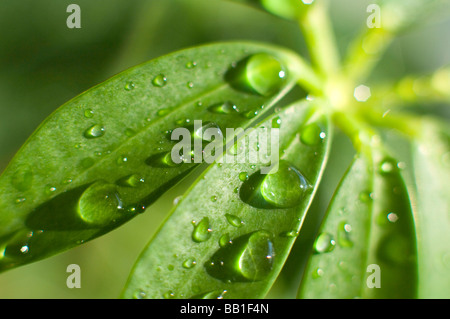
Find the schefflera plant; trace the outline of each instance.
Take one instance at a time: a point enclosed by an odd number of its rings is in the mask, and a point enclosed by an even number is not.
[[[367,86],[361,86],[396,35],[406,30],[426,9],[439,5],[441,1],[381,1],[380,5],[387,18],[380,28],[364,28],[343,57],[339,56],[327,11],[329,1],[261,0],[251,2],[278,16],[298,22],[309,50],[311,62],[284,48],[248,42],[220,43],[196,47],[169,54],[123,72],[76,97],[57,110],[41,125],[20,150],[0,177],[0,270],[6,270],[56,254],[106,233],[141,213],[163,193],[195,169],[203,169],[201,163],[192,161],[198,154],[195,149],[173,154],[172,132],[180,127],[189,129],[191,142],[200,141],[202,156],[215,139],[223,139],[224,149],[182,197],[137,260],[122,294],[123,298],[263,298],[277,278],[297,237],[302,234],[302,225],[318,187],[327,161],[332,137],[335,126],[347,134],[353,143],[356,155],[334,195],[311,252],[298,293],[298,298],[448,298],[449,236],[449,199],[446,181],[449,176],[449,131],[437,119],[415,116],[394,107],[418,100],[411,87],[421,85],[422,99],[449,102],[450,70],[443,68],[428,77],[416,78],[412,75],[395,84],[371,85],[370,99]],[[407,185],[403,180],[402,165],[389,150],[380,129],[393,128],[409,139],[414,159],[414,183]],[[279,156],[270,163],[271,170],[266,172],[267,162],[249,155],[260,146],[250,137],[260,130],[279,136]],[[283,99],[298,84],[308,97],[283,107]],[[252,128],[238,138],[225,134],[228,128]],[[402,19],[388,18],[399,10],[404,13]],[[369,275],[372,270],[379,271],[376,284]],[[215,130],[214,138],[202,134],[211,128]],[[192,124],[197,120],[202,120],[202,128]],[[229,161],[241,156],[248,161]]]

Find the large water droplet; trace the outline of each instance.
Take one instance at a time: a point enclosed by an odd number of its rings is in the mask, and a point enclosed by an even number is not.
[[[266,53],[259,53],[251,56],[240,62],[225,75],[227,79],[233,87],[240,90],[266,96],[273,94],[281,88],[285,82],[287,76],[285,68],[278,59],[273,56]]]
[[[98,225],[107,225],[122,216],[121,211],[123,210],[122,201],[115,185],[100,181],[93,184],[84,191],[79,200],[77,212],[79,217],[86,223]]]
[[[192,239],[193,241],[198,243],[203,242],[207,240],[211,237],[211,228],[210,224],[209,219],[208,217],[204,217],[202,220],[194,224],[194,229],[192,233]]]
[[[324,232],[320,234],[319,235],[316,239],[313,246],[315,252],[318,253],[322,253],[331,252],[335,247],[336,243],[333,236],[330,233]]]
[[[278,169],[275,173],[263,174],[259,171],[255,172],[240,188],[240,198],[245,202],[255,207],[262,208],[288,208],[293,207],[301,203],[306,193],[310,191],[311,187],[307,180],[298,170],[285,160],[280,160]]]
[[[205,265],[207,272],[212,276],[226,282],[235,282],[256,281],[265,279],[270,273],[273,265],[273,261],[275,254],[272,240],[273,236],[270,232],[263,230],[259,230],[239,237],[233,240],[231,244],[221,247]]]
[[[84,133],[84,137],[89,138],[97,138],[103,136],[105,133],[105,129],[102,125],[98,124],[96,124],[86,129]]]
[[[152,80],[152,84],[157,87],[162,87],[166,85],[167,83],[167,79],[165,75],[161,74],[159,74]]]

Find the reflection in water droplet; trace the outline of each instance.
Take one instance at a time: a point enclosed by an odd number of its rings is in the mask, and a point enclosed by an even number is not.
[[[226,245],[220,248],[205,265],[207,272],[212,276],[226,282],[235,282],[256,281],[265,279],[270,273],[273,265],[273,261],[275,254],[272,239],[272,234],[264,230],[260,230],[239,237],[233,240],[231,244]]]
[[[322,253],[331,252],[335,247],[336,243],[333,236],[330,234],[326,232],[319,234],[314,243],[314,251],[317,253]]]

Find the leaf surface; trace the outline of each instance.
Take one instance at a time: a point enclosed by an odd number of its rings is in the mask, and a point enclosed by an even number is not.
[[[191,130],[193,139],[197,138],[192,124],[197,120],[219,132],[228,128],[249,126],[286,93],[296,81],[308,83],[307,76],[313,74],[297,55],[279,48],[251,43],[218,43],[183,50],[153,60],[125,71],[98,85],[67,102],[44,121],[15,156],[0,178],[0,271],[46,257],[94,238],[111,230],[138,214],[195,167],[199,162],[185,163],[189,157],[185,154],[177,154],[185,161],[179,165],[173,161],[171,151],[176,142],[172,140],[171,131],[181,126]]]
[[[279,128],[280,157],[275,156],[271,163],[278,163],[268,173],[263,171],[266,166],[261,158],[252,162],[253,157],[249,156],[247,161],[231,160],[226,156],[231,151],[244,149],[239,154],[252,154],[251,150],[258,145],[250,138],[243,138],[221,158],[203,174],[177,205],[159,231],[149,243],[137,261],[123,293],[123,298],[260,298],[265,296],[281,269],[300,229],[321,175],[327,154],[330,137],[327,118],[307,101],[293,105],[265,121],[254,132],[266,131],[274,132]],[[250,131],[247,136],[252,136]]]
[[[415,229],[408,193],[397,166],[397,162],[376,150],[372,160],[362,153],[356,156],[351,166],[343,178],[331,202],[326,215],[313,246],[313,250],[307,265],[298,295],[299,298],[412,298],[416,296],[417,284],[417,263]]]

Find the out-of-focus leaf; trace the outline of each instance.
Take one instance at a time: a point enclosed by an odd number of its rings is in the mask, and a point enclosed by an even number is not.
[[[373,161],[362,154],[357,155],[353,163],[341,182],[328,209],[327,214],[314,244],[313,251],[304,274],[298,296],[300,298],[412,298],[416,296],[417,284],[417,269],[416,242],[414,224],[409,197],[396,163],[393,159],[380,153],[375,155]]]

